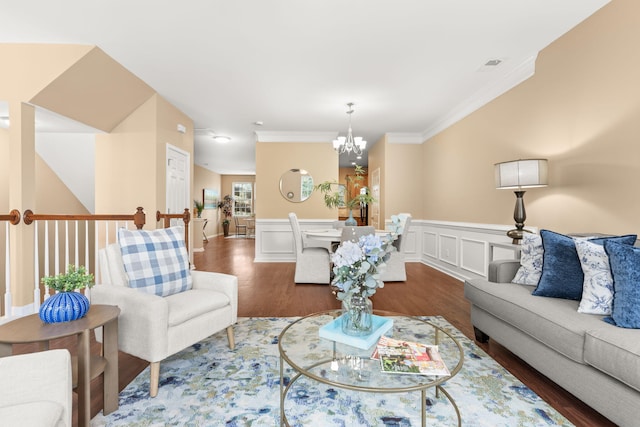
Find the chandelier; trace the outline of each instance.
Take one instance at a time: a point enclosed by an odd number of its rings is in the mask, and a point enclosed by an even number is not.
[[[351,115],[354,111],[353,107],[355,103],[349,103],[345,105],[347,105],[348,109],[347,113],[349,116],[349,126],[346,138],[345,136],[339,136],[337,139],[333,140],[333,148],[340,154],[353,152],[357,155],[361,155],[366,146],[366,141],[361,137],[353,137],[352,133],[351,120]]]

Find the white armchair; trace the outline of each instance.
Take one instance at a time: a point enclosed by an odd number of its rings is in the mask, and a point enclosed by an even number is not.
[[[51,426],[60,427],[72,427],[72,371],[69,351],[64,349],[46,351],[12,356],[0,358],[0,376],[3,385],[0,389],[0,425],[6,426],[39,427]]]
[[[235,348],[233,326],[237,321],[238,277],[226,274],[197,271],[190,271],[193,282],[192,289],[164,297],[145,293],[129,287],[120,249],[118,244],[113,244],[99,251],[101,284],[93,287],[91,294],[92,303],[116,305],[121,311],[118,321],[118,342],[120,350],[150,362],[151,375],[150,386],[150,396],[155,397],[158,391],[160,368],[160,361],[226,328],[230,348]],[[102,336],[97,329],[96,338],[101,342]]]

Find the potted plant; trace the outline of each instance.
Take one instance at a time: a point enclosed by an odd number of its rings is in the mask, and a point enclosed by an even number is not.
[[[229,235],[229,228],[230,222],[229,218],[232,216],[233,204],[233,197],[229,195],[225,195],[218,205],[218,207],[222,210],[223,216],[222,224],[223,228],[224,235],[225,237]]]
[[[194,199],[194,204],[196,211],[197,218],[201,218],[202,211],[204,210],[204,203]]]
[[[85,316],[89,308],[90,304],[88,299],[84,294],[75,291],[87,288],[91,288],[94,283],[94,275],[87,272],[84,266],[77,267],[73,265],[69,265],[66,272],[55,276],[42,277],[41,282],[48,288],[58,292],[46,299],[40,307],[39,312],[40,319],[47,323],[55,323],[76,320]]]
[[[376,201],[370,193],[368,187],[362,187],[362,183],[366,170],[357,164],[354,169],[354,176],[347,175],[346,180],[346,195],[341,191],[339,183],[335,181],[325,181],[315,186],[314,189],[319,190],[324,196],[325,205],[329,208],[333,208],[346,207],[349,212],[349,218],[345,221],[345,225],[350,226],[356,226],[357,223],[352,214],[352,210],[357,207],[367,205]]]

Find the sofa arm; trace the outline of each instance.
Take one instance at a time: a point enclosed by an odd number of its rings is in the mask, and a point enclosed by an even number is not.
[[[71,359],[69,351],[65,349],[58,349],[39,352],[5,357],[0,359],[0,376],[4,385],[0,389],[0,406],[5,407],[21,404],[45,401],[54,402],[62,406],[64,426],[72,427],[72,374]],[[6,422],[10,425],[20,425],[19,423],[13,424],[9,420],[3,419],[0,423]]]
[[[488,280],[491,282],[502,283],[506,283],[510,282],[514,278],[517,271],[520,266],[520,260],[496,260],[489,263]]]
[[[229,298],[232,310],[232,323],[237,323],[238,297],[238,280],[236,276],[220,273],[200,271],[194,270],[196,271],[191,271],[193,282],[193,289],[205,289],[217,291],[225,294]]]
[[[162,360],[166,355],[168,344],[169,307],[167,301],[162,297],[142,292],[132,288],[102,284],[94,286],[91,290],[91,304],[105,304],[118,306],[121,310],[118,320],[118,340],[119,350],[151,362]],[[100,343],[102,339],[101,329],[96,329],[96,338]]]

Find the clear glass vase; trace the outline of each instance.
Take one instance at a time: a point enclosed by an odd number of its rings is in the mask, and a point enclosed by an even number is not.
[[[373,332],[372,318],[373,312],[372,303],[370,299],[359,294],[355,294],[342,300],[342,332],[347,335],[354,336],[367,336]]]

